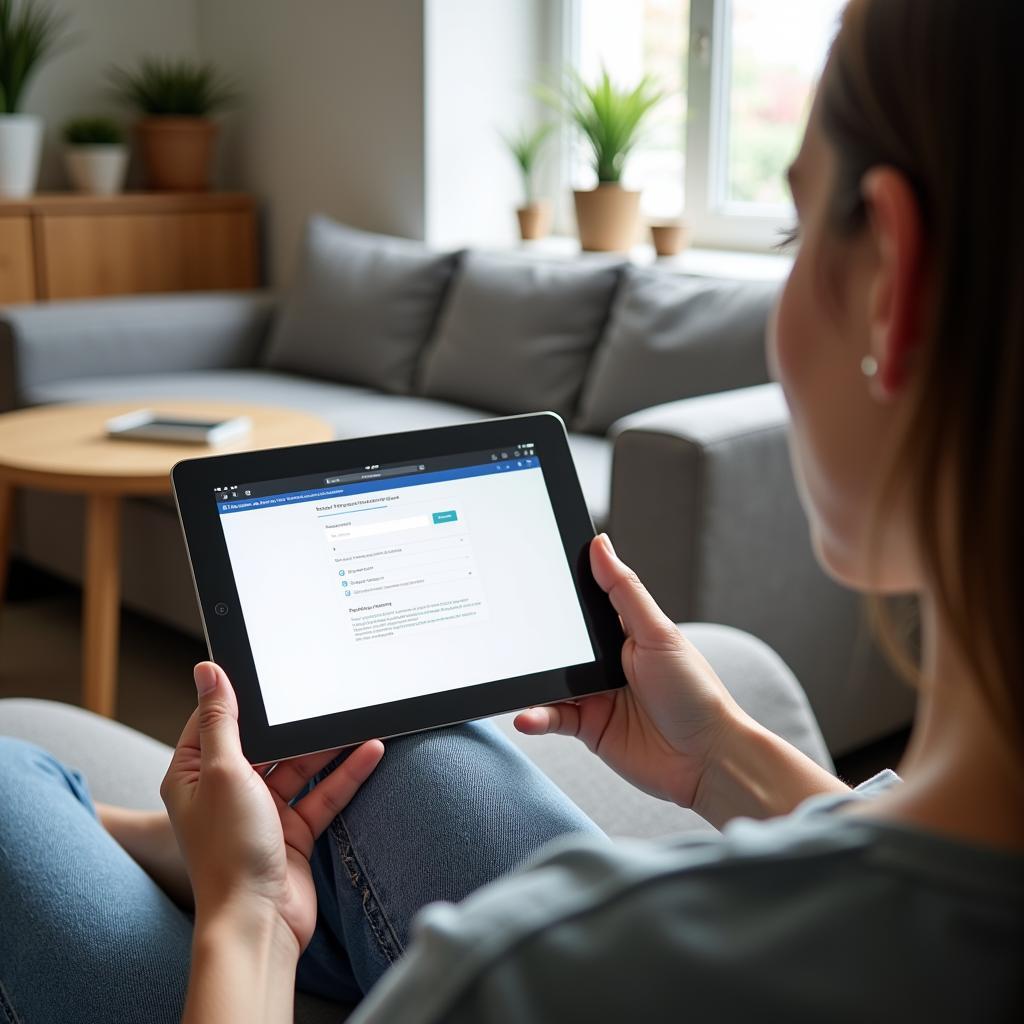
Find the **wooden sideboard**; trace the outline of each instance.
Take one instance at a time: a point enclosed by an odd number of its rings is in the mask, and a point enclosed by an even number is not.
[[[255,200],[248,195],[225,193],[126,193],[109,197],[68,194],[41,194],[25,200],[0,200],[0,304],[149,292],[253,288],[260,284]]]

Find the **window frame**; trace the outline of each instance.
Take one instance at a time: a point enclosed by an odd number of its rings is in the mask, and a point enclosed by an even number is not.
[[[728,104],[731,63],[729,33],[732,0],[689,0],[689,50],[687,64],[687,119],[685,133],[685,205],[682,216],[689,226],[691,244],[700,247],[765,252],[776,248],[782,233],[789,229],[795,216],[792,206],[763,205],[730,201],[726,195],[729,134]],[[580,65],[581,7],[579,0],[562,0],[560,24],[561,46],[564,63],[576,68]],[[562,132],[560,168],[561,179],[572,188],[573,154],[571,131],[567,128]]]

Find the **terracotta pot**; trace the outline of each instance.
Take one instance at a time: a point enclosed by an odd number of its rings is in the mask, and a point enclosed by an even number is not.
[[[638,241],[640,192],[623,189],[618,183],[603,183],[592,190],[574,192],[578,231],[582,249],[586,251],[625,251],[633,247]]]
[[[668,257],[677,255],[685,248],[688,242],[688,227],[682,222],[651,223],[651,235],[656,254],[660,257]]]
[[[158,190],[181,191],[204,191],[209,189],[213,152],[219,125],[208,118],[161,116],[146,118],[138,123],[137,130],[148,187]]]
[[[519,223],[520,232],[522,240],[536,240],[545,238],[549,234],[552,217],[552,206],[550,200],[540,199],[523,206],[516,211]]]

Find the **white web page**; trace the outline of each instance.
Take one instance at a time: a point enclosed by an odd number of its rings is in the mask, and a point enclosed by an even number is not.
[[[273,725],[595,660],[540,467],[503,474],[480,475],[220,515],[268,718]]]

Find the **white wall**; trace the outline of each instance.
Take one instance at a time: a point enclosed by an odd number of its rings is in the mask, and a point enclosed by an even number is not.
[[[221,181],[254,192],[266,203],[265,240],[270,281],[284,284],[290,276],[302,226],[308,214],[318,210],[359,227],[416,238],[424,237],[423,10],[421,0],[198,0],[200,53],[237,81],[243,99],[237,111],[227,116],[221,154]]]
[[[531,90],[544,70],[543,42],[549,23],[551,2],[536,0],[425,0],[426,239],[441,247],[475,244],[509,244],[519,238],[515,210],[522,202],[521,176],[499,133],[515,133],[524,123],[535,125],[542,111]],[[548,160],[556,161],[555,146],[548,148]]]
[[[54,10],[67,15],[67,49],[39,68],[27,90],[22,105],[24,112],[41,115],[46,121],[46,139],[39,185],[40,190],[66,189],[68,185],[61,158],[61,131],[66,121],[77,116],[110,115],[128,126],[134,116],[114,99],[106,76],[111,65],[133,66],[142,55],[196,56],[198,51],[196,0],[49,0]]]

